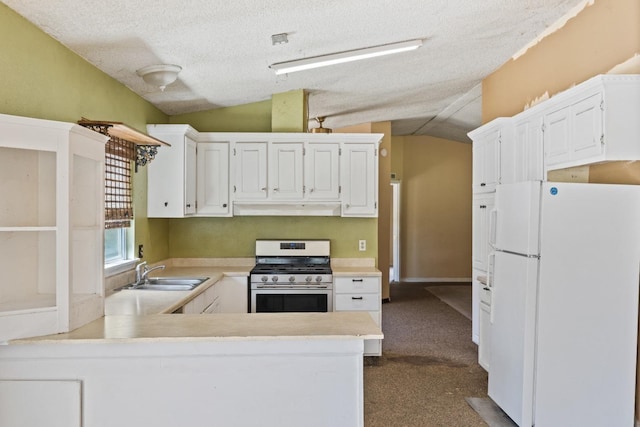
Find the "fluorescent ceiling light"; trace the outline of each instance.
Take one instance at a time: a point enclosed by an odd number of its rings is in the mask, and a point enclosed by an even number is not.
[[[321,67],[365,59],[386,55],[403,52],[416,49],[422,45],[422,39],[413,40],[360,49],[319,56],[308,58],[272,64],[270,68],[274,70],[276,75],[278,75]]]

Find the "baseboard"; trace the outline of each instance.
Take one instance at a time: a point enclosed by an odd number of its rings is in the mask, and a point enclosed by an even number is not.
[[[401,278],[401,282],[414,283],[420,283],[424,282],[426,283],[449,282],[470,282],[473,280],[469,277],[470,278]]]

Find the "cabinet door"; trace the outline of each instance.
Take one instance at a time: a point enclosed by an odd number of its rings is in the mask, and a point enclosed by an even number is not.
[[[199,143],[197,154],[197,214],[216,216],[226,216],[230,215],[229,193],[229,143],[225,142],[214,142],[210,143]]]
[[[82,398],[81,381],[75,380],[1,380],[0,385],[0,426],[37,426],[60,427],[80,427],[82,423]]]
[[[184,215],[192,215],[196,213],[196,169],[197,147],[197,143],[189,137],[185,137],[185,150],[184,181],[185,188],[184,191],[185,196],[184,205]]]
[[[219,312],[224,313],[248,313],[248,278],[245,276],[232,277],[234,276],[227,276],[214,286],[219,286],[221,294]]]
[[[490,320],[491,310],[491,306],[483,302],[480,302],[480,319],[479,330],[478,363],[487,371],[489,371],[490,362],[491,336],[491,324]],[[486,292],[490,293],[492,291],[482,288],[482,292]]]
[[[234,196],[236,200],[265,200],[267,197],[267,142],[236,142],[233,150],[235,170],[234,177]]]
[[[563,162],[567,162],[571,159],[570,136],[571,107],[566,107],[545,115],[544,120],[544,141],[545,161],[546,165],[551,165]]]
[[[373,217],[377,216],[377,163],[376,148],[374,144],[344,144],[341,162],[342,204],[342,216],[350,216]]]
[[[485,194],[478,194],[474,195],[472,203],[472,250],[473,268],[482,271],[487,271],[487,267],[488,255],[490,251],[489,236],[489,224],[490,212],[494,206],[494,193],[489,193]]]
[[[273,200],[302,200],[303,196],[303,142],[271,142],[269,145],[269,198]]]
[[[542,130],[541,117],[521,122],[515,125],[515,132],[513,142],[513,157],[501,157],[501,164],[504,168],[512,168],[513,181],[509,181],[503,172],[501,183],[518,182],[533,180],[543,180]]]
[[[474,192],[487,192],[494,191],[496,184],[500,182],[500,143],[501,133],[500,129],[495,129],[480,137],[473,141],[473,186]]]
[[[597,93],[582,100],[576,103],[572,107],[572,160],[577,160],[600,156],[603,150],[602,108],[601,110],[602,94]]]
[[[147,194],[147,217],[184,217],[185,193],[185,169],[186,162],[185,157],[185,139],[184,134],[166,134],[150,131],[150,134],[170,143],[172,145],[159,148],[154,160],[147,165],[147,179],[148,183]]]
[[[318,200],[337,201],[340,197],[340,187],[339,182],[340,178],[339,163],[339,143],[308,143],[305,155],[305,181],[307,198],[311,200]]]

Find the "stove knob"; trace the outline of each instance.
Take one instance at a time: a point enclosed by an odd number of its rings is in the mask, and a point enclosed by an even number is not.
[[[266,276],[262,276],[261,279],[262,282],[266,282],[268,279],[268,277]]]
[[[311,282],[312,278],[311,276],[307,276],[305,279],[306,282]]]
[[[322,277],[321,276],[317,276],[315,280],[317,281],[315,282],[319,282],[318,283],[322,281]]]
[[[295,282],[295,278],[294,276],[290,276],[288,280],[290,281],[288,282]]]
[[[278,276],[273,276],[272,280],[273,282],[277,282],[278,280]]]

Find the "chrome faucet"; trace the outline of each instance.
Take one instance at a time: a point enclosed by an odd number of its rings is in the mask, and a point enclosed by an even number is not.
[[[165,265],[161,265],[150,268],[147,267],[147,262],[145,261],[137,265],[135,269],[136,275],[136,280],[132,288],[134,288],[140,285],[146,281],[148,274],[152,271],[160,269],[164,270],[166,266]]]

